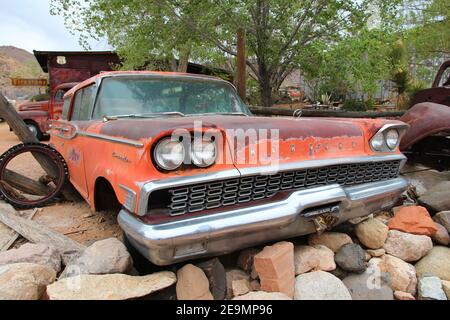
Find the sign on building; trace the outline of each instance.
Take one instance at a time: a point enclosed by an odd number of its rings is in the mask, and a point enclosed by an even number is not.
[[[11,78],[11,82],[13,86],[31,86],[44,87],[48,85],[48,83],[47,79],[41,79],[43,78],[38,79],[34,79],[18,78]]]

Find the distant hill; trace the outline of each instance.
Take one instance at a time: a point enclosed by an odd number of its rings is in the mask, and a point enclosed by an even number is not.
[[[15,87],[11,86],[10,77],[33,78],[42,77],[46,77],[35,58],[33,54],[25,50],[12,46],[0,46],[0,91],[11,99],[16,99],[19,97],[28,96],[32,96],[39,93],[39,89],[34,87]]]

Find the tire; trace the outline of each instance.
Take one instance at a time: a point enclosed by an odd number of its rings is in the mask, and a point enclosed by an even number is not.
[[[39,127],[34,123],[28,122],[26,122],[26,124],[28,128],[40,142],[41,141],[43,140],[43,134]]]
[[[62,189],[66,184],[69,176],[67,164],[61,154],[53,148],[45,144],[39,143],[24,143],[12,147],[0,156],[0,180],[3,180],[4,172],[9,162],[16,156],[26,152],[35,152],[48,157],[48,161],[52,161],[55,165],[58,172],[58,176],[59,178],[57,182],[54,181],[55,187],[53,191],[39,199],[25,201],[25,200],[16,198],[8,193],[4,188],[2,184],[0,184],[0,199],[1,199],[11,204],[16,208],[25,210],[44,206],[54,201],[54,200],[60,193]]]

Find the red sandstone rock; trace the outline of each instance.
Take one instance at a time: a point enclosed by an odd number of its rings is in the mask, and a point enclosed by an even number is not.
[[[294,247],[292,243],[288,242],[280,242],[270,246],[266,246],[261,252],[254,256],[254,265],[257,273],[258,273],[261,283],[261,290],[271,292],[282,292],[292,298],[294,294],[295,277],[294,260]]]
[[[398,210],[393,218],[389,221],[388,225],[389,229],[399,230],[400,231],[413,234],[432,236],[439,230],[431,218],[426,208],[419,206],[405,206]]]

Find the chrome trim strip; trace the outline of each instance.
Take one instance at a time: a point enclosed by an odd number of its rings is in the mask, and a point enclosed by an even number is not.
[[[107,135],[92,133],[87,132],[83,131],[78,131],[78,135],[92,138],[107,141],[123,144],[128,145],[139,148],[141,148],[145,145],[143,143],[128,139],[124,138],[112,137]]]
[[[315,232],[314,224],[300,213],[305,209],[337,201],[341,203],[339,223],[358,216],[364,216],[392,205],[395,200],[408,187],[408,182],[403,178],[399,177],[385,181],[376,182],[350,187],[343,187],[336,184],[304,190],[295,191],[287,198],[279,201],[266,203],[255,206],[230,210],[225,212],[211,215],[205,215],[153,225],[146,224],[124,209],[119,213],[118,222],[133,244],[144,255],[155,264],[164,265],[196,257],[202,257],[235,250],[274,240],[278,240]],[[192,252],[182,257],[175,254],[177,248],[204,243],[206,250]]]
[[[311,168],[328,166],[332,165],[351,164],[369,162],[387,161],[398,160],[406,160],[406,157],[402,154],[390,154],[386,155],[369,156],[355,157],[350,157],[314,160],[310,160],[298,162],[287,163],[283,163],[277,166],[264,166],[244,168],[238,168],[242,176],[256,175],[260,174],[261,175],[272,174],[278,172]]]
[[[269,166],[245,168],[233,169],[212,173],[187,176],[157,180],[143,183],[138,202],[137,214],[140,216],[147,214],[147,205],[148,199],[151,193],[156,190],[193,184],[233,178],[237,178],[245,176],[262,174],[272,174],[279,171],[299,170],[309,168],[320,167],[332,165],[384,161],[401,160],[400,169],[406,161],[406,157],[402,154],[392,154],[388,155],[371,156],[355,157],[351,157],[303,161],[291,163],[285,163],[278,166]]]

